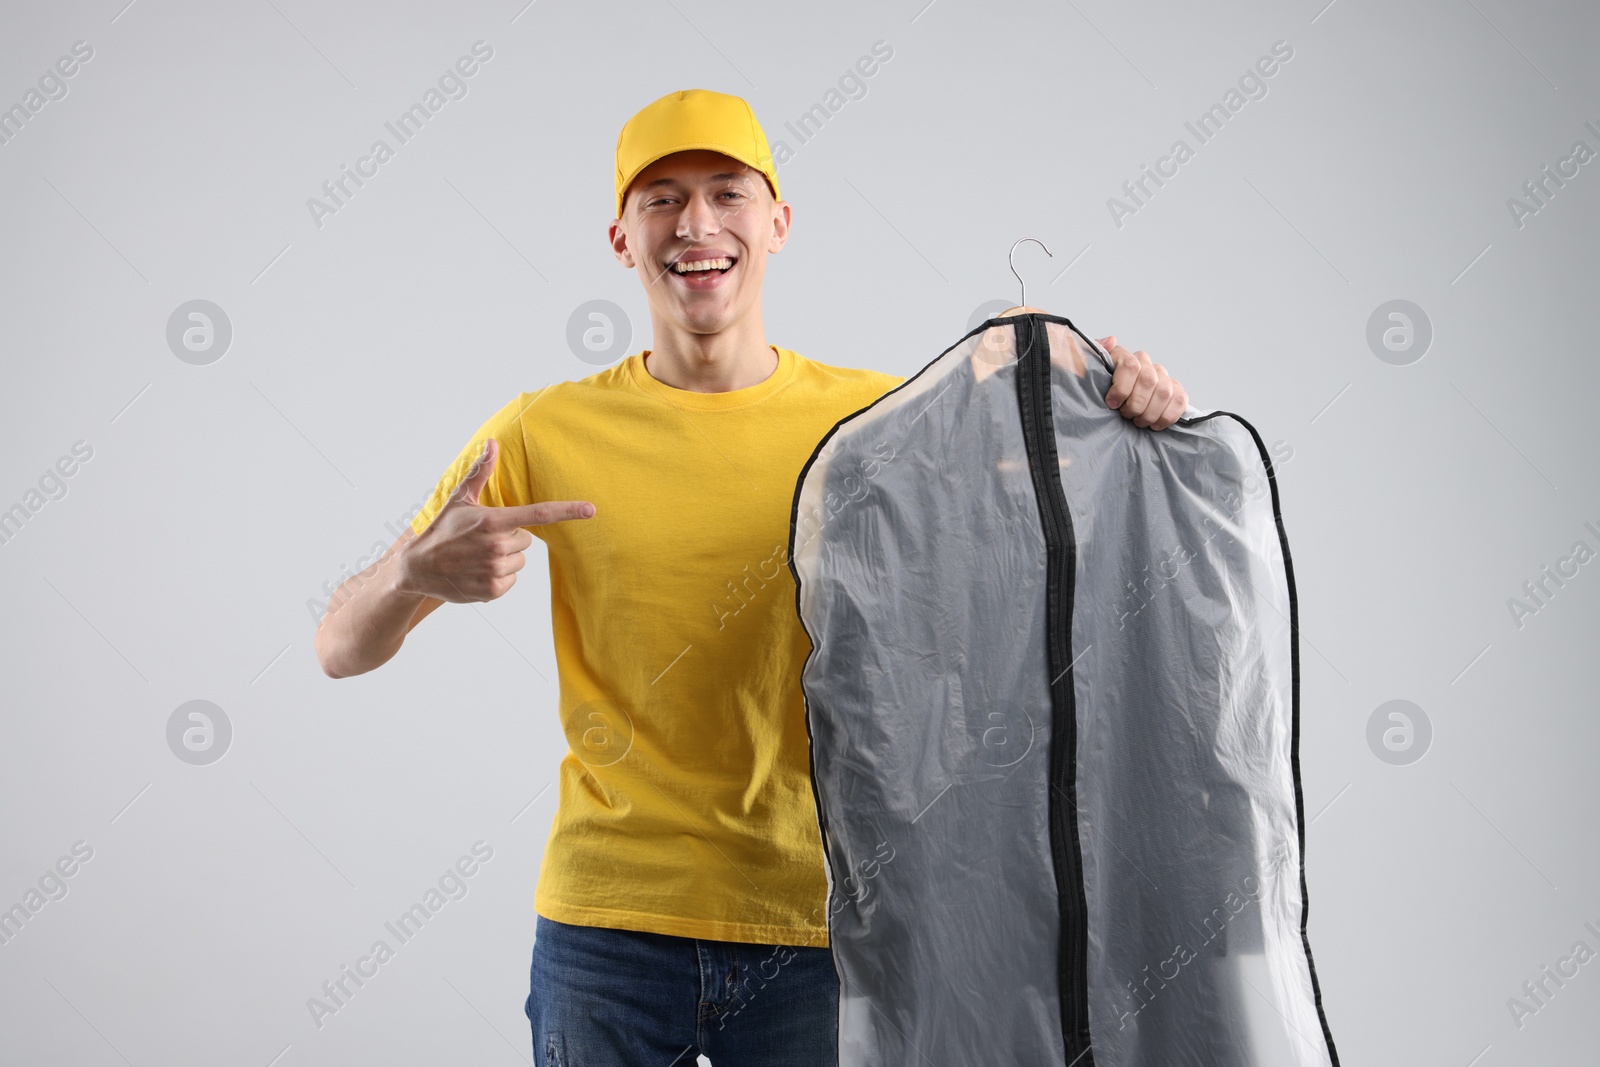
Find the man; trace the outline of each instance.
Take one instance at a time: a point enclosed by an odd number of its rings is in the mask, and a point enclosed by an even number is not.
[[[810,646],[799,623],[786,555],[793,494],[800,469],[828,429],[905,379],[814,362],[765,340],[760,301],[766,258],[784,248],[792,223],[763,131],[743,99],[690,89],[663,96],[628,121],[617,142],[612,253],[642,281],[650,308],[654,346],[592,376],[518,395],[480,427],[386,557],[342,586],[316,634],[319,660],[333,678],[370,671],[394,656],[410,629],[442,604],[490,601],[510,591],[535,535],[548,547],[561,720],[570,746],[559,767],[559,800],[535,895],[536,935],[528,1003],[536,1063],[615,1067],[693,1063],[699,1054],[735,1067],[814,1067],[835,1062],[838,981],[827,946],[827,894],[798,673]],[[1188,397],[1157,363],[1104,339],[1118,364],[1105,402],[1139,425],[1162,430],[1184,413]]]

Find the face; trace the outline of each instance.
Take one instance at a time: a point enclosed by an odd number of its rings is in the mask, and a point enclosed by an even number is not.
[[[654,317],[700,335],[720,332],[757,308],[767,255],[781,250],[789,231],[790,206],[775,200],[763,175],[747,165],[710,150],[689,150],[664,157],[643,170],[630,185],[623,206],[623,217],[611,225],[609,236],[618,261],[638,271]]]

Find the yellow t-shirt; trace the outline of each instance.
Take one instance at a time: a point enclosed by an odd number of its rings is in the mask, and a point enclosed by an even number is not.
[[[597,374],[521,394],[489,419],[468,442],[411,525],[421,535],[492,435],[499,441],[498,463],[479,500],[485,505],[510,506],[549,500],[588,500],[595,516],[530,529],[547,544],[561,719],[569,748],[559,767],[559,799],[535,894],[535,911],[555,921],[742,942],[825,946],[827,885],[811,779],[800,670],[811,645],[797,617],[795,584],[788,566],[789,526],[799,472],[828,429],[905,380],[882,372],[826,366],[775,345],[777,370],[758,385],[716,394],[677,389],[650,376],[644,350]]]

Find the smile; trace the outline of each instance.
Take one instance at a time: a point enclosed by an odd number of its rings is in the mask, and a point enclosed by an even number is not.
[[[709,291],[719,288],[738,261],[735,257],[722,256],[697,259],[685,259],[667,264],[667,273],[676,278],[681,286],[690,291]]]
[[[671,272],[682,275],[705,272],[725,273],[734,266],[735,260],[730,257],[723,257],[700,260],[676,262],[670,265]]]

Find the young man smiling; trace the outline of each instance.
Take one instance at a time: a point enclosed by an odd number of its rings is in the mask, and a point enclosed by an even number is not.
[[[395,655],[409,630],[443,603],[487,602],[510,591],[535,535],[548,547],[561,720],[570,747],[559,767],[559,799],[535,895],[537,924],[527,1008],[537,1064],[627,1067],[692,1063],[699,1053],[732,1067],[817,1067],[835,1062],[838,984],[827,942],[827,892],[798,674],[810,646],[796,616],[793,578],[785,565],[791,504],[800,469],[830,427],[905,380],[897,376],[815,362],[766,341],[760,304],[766,260],[785,246],[792,221],[762,129],[741,98],[688,89],[658,99],[629,120],[618,137],[611,247],[618,262],[637,272],[649,304],[654,345],[597,374],[518,395],[481,426],[439,481],[429,501],[383,559],[341,587],[316,635],[321,665],[334,678],[373,670]],[[1163,429],[1185,411],[1187,394],[1151,357],[1103,339],[1118,364],[1106,402],[1140,426]]]

